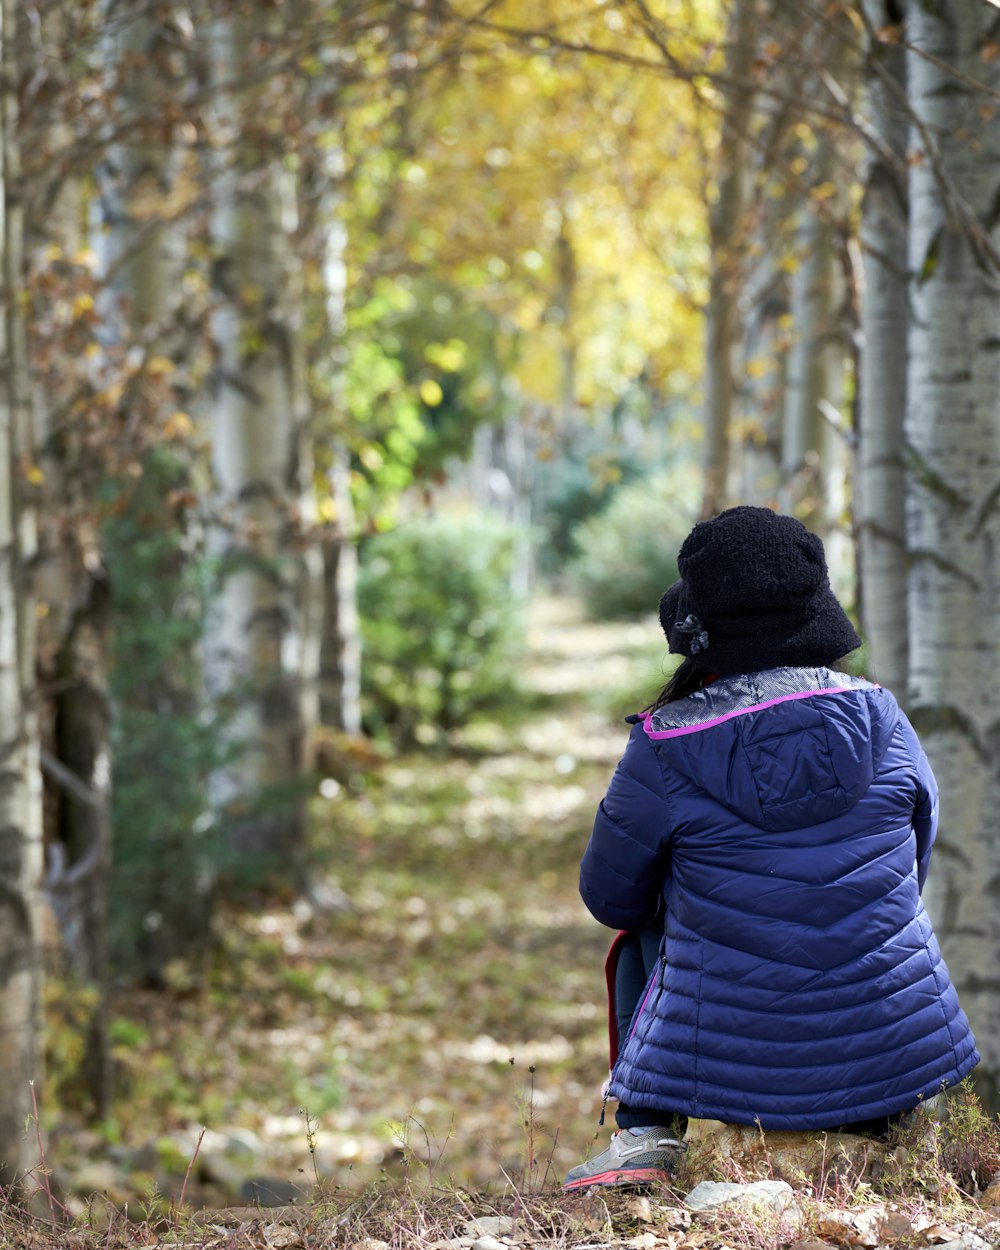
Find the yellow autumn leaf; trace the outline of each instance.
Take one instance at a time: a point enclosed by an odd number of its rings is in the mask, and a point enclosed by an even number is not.
[[[95,302],[92,296],[87,293],[82,293],[74,299],[72,307],[72,317],[78,318],[93,310],[95,306]]]
[[[319,518],[326,523],[333,523],[337,518],[337,508],[334,500],[331,496],[327,496],[319,500],[318,507]]]
[[[444,397],[443,391],[439,383],[433,379],[425,379],[420,383],[419,390],[419,394],[423,403],[430,407],[434,407],[440,405]]]
[[[176,367],[174,362],[166,357],[157,355],[150,358],[146,365],[146,370],[150,375],[158,377],[166,376],[173,372]]]
[[[771,359],[767,357],[756,357],[747,362],[746,369],[747,374],[753,379],[758,380],[762,378],[771,370],[773,363]]]
[[[33,464],[28,467],[25,475],[28,482],[35,487],[40,486],[45,480],[45,476],[43,471],[37,464]]]
[[[168,440],[179,441],[187,438],[192,434],[194,427],[191,417],[183,411],[176,411],[169,416],[164,423],[163,434]]]

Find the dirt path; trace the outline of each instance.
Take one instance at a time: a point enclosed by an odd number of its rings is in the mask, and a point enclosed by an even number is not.
[[[537,604],[529,617],[521,676],[532,710],[503,723],[471,725],[456,737],[448,754],[400,756],[364,773],[353,785],[326,785],[315,807],[316,872],[343,908],[326,911],[279,899],[257,914],[226,919],[226,952],[206,989],[191,988],[179,967],[173,994],[130,997],[116,1026],[119,1062],[131,1092],[115,1127],[121,1188],[126,1193],[152,1181],[175,1192],[202,1128],[207,1126],[196,1169],[202,1201],[224,1203],[255,1196],[250,1179],[265,1176],[277,1200],[308,1189],[315,1177],[348,1187],[410,1167],[478,1189],[503,1182],[503,1173],[559,1176],[588,1150],[596,1130],[599,1087],[606,1070],[602,963],[608,935],[587,916],[576,890],[577,865],[597,804],[626,740],[623,716],[656,691],[664,647],[655,624],[588,625],[570,600]],[[66,1151],[100,1153],[102,1142],[68,1137]]]
[[[606,1067],[601,965],[608,935],[586,915],[576,890],[577,865],[597,804],[625,742],[622,717],[639,697],[624,692],[657,686],[662,648],[654,625],[590,625],[581,621],[576,604],[545,602],[532,613],[521,680],[541,698],[539,710],[509,726],[474,725],[456,738],[456,751],[440,761],[401,759],[385,769],[350,870],[342,864],[339,885],[349,892],[352,876],[361,885],[357,921],[338,924],[337,978],[355,998],[377,998],[376,1009],[327,1022],[343,1058],[344,1105],[330,1119],[330,1153],[346,1149],[338,1135],[347,1125],[356,1132],[357,1166],[386,1154],[398,1165],[386,1124],[400,1126],[409,1152],[455,1180],[479,1187],[527,1165],[560,1172],[591,1144],[596,1122],[596,1094]],[[356,951],[356,960],[343,959],[344,943]],[[318,948],[316,960],[332,957]]]

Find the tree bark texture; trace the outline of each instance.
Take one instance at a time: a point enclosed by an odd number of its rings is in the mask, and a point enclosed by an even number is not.
[[[737,334],[737,307],[746,239],[745,199],[747,176],[747,130],[752,99],[751,69],[754,53],[752,0],[734,0],[729,19],[730,54],[727,58],[727,74],[736,85],[725,95],[713,192],[714,199],[709,208],[710,271],[708,303],[705,312],[705,361],[703,415],[704,442],[703,453],[704,486],[701,513],[703,520],[722,510],[727,505],[735,395],[734,356]]]
[[[984,1057],[976,1078],[988,1106],[1000,1110],[1000,829],[995,818],[1000,802],[1000,569],[995,555],[1000,545],[1000,302],[996,256],[1000,194],[1000,127],[996,117],[1000,62],[994,55],[1000,28],[1000,13],[990,5],[954,0],[907,5],[908,93],[914,119],[909,164],[911,309],[906,425],[912,460],[908,512],[911,712],[941,786],[941,825],[927,896],[942,948]]]
[[[796,139],[790,150],[792,172],[804,163],[809,173],[791,191],[796,203],[792,274],[789,286],[791,334],[787,363],[782,464],[782,506],[825,538],[832,536],[840,519],[837,505],[843,498],[847,456],[847,443],[833,433],[830,417],[841,412],[847,352],[853,326],[844,323],[850,306],[843,298],[844,284],[837,245],[838,223],[848,215],[838,193],[835,142],[827,127],[809,123],[809,107],[795,127]],[[830,5],[822,14],[815,12],[802,34],[804,63],[838,79],[843,76],[853,39],[843,15]],[[802,92],[809,104],[821,105],[828,92],[820,73],[813,68],[800,79]]]
[[[55,614],[62,627],[54,668],[54,746],[57,759],[79,785],[57,785],[57,841],[52,848],[47,890],[60,927],[67,966],[77,981],[92,992],[93,1002],[86,1031],[83,1070],[95,1120],[108,1115],[112,1098],[112,1069],[107,1031],[108,959],[108,903],[111,866],[111,712],[108,670],[110,586],[94,518],[103,468],[68,429],[62,437],[65,498],[70,500],[77,524],[66,526],[62,545],[63,601]],[[104,11],[103,64],[115,88],[119,141],[111,145],[97,169],[101,229],[97,232],[107,286],[104,295],[108,350],[118,353],[135,348],[148,355],[165,352],[161,339],[179,276],[178,232],[170,231],[163,211],[175,180],[175,157],[163,111],[173,89],[169,79],[170,32],[154,11],[136,13],[119,0],[109,0]],[[72,470],[90,460],[87,471],[78,475]]]
[[[808,205],[802,209],[795,245],[795,267],[789,286],[792,337],[787,356],[782,452],[782,510],[798,516],[810,528],[821,533],[826,530],[827,508],[826,464],[828,452],[827,428],[819,404],[829,397],[830,380],[824,357],[824,339],[830,329],[832,266],[830,239],[825,225]]]
[[[350,486],[350,465],[346,451],[335,443],[330,450],[331,461],[327,472],[328,486],[335,510],[334,528],[324,544],[324,587],[323,640],[321,654],[321,716],[323,723],[356,735],[361,733],[361,686],[362,660],[360,622],[357,600],[358,556],[354,532],[356,524]]]
[[[25,478],[25,465],[32,463],[33,447],[23,304],[23,210],[18,139],[17,0],[0,0],[0,151],[3,196],[2,245],[3,312],[0,321],[0,655],[0,993],[0,1022],[3,1042],[0,1065],[0,1184],[6,1187],[22,1179],[36,1161],[25,1130],[32,1113],[32,1081],[40,1097],[42,1081],[41,1010],[42,961],[41,942],[42,819],[39,741],[34,689],[35,609],[28,571],[35,554],[36,535],[31,490]]]
[[[322,557],[322,610],[320,614],[318,675],[319,717],[322,723],[354,735],[361,734],[361,635],[357,599],[358,562],[357,527],[350,482],[350,456],[344,437],[348,415],[344,390],[348,280],[346,253],[348,239],[340,211],[343,153],[334,139],[336,131],[320,101],[315,111],[326,129],[314,144],[316,165],[313,179],[303,188],[309,245],[320,275],[320,294],[314,316],[320,327],[308,361],[312,410],[311,430],[326,462],[326,489],[333,509],[323,528]]]
[[[252,86],[257,68],[253,42],[264,32],[267,10],[216,21],[211,32],[218,98],[214,128],[220,148],[213,223],[218,303],[212,326],[216,352],[215,389],[210,421],[217,515],[212,541],[218,565],[219,588],[206,642],[206,673],[212,695],[225,702],[233,759],[217,778],[216,800],[232,831],[234,847],[291,867],[296,861],[304,833],[303,795],[293,793],[301,778],[305,748],[300,679],[304,645],[302,587],[295,552],[300,467],[295,402],[294,310],[289,307],[287,236],[295,224],[295,201],[281,167],[281,81]]]
[[[904,348],[908,319],[907,258],[908,202],[906,180],[907,121],[906,116],[906,63],[898,6],[889,0],[866,0],[864,10],[870,34],[865,58],[864,93],[866,120],[878,141],[878,148],[869,145],[865,166],[861,234],[864,288],[861,303],[862,344],[860,357],[855,514],[860,566],[860,616],[868,647],[869,674],[906,702],[908,682],[905,422],[907,357]]]
[[[740,298],[742,377],[739,399],[738,440],[741,501],[766,506],[778,506],[781,489],[783,432],[790,319],[788,271],[792,252],[795,197],[789,183],[790,154],[802,87],[805,23],[803,13],[785,0],[771,0],[764,6],[750,6],[754,17],[753,45],[755,73],[773,90],[763,94],[748,123],[753,152],[750,188],[745,209],[746,231],[744,280]]]

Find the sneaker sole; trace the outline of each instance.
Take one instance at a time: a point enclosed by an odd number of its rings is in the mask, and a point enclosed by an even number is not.
[[[665,1182],[672,1179],[671,1173],[664,1168],[652,1167],[643,1168],[617,1169],[577,1179],[563,1184],[562,1188],[565,1193],[594,1186],[623,1187]]]

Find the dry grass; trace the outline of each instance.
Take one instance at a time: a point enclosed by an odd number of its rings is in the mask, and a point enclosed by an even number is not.
[[[596,803],[626,739],[621,717],[661,683],[655,628],[582,625],[565,603],[534,619],[526,678],[544,702],[514,725],[470,726],[448,757],[390,759],[360,790],[317,802],[315,840],[331,883],[350,897],[351,911],[304,914],[293,899],[270,899],[254,916],[226,916],[223,954],[205,982],[179,966],[163,995],[130,995],[118,1003],[115,1035],[121,1085],[117,1119],[105,1139],[55,1123],[25,1197],[0,1202],[0,1246],[91,1249],[157,1245],[226,1250],[345,1247],[384,1250],[497,1250],[497,1245],[566,1250],[780,1250],[816,1239],[828,1246],[918,1250],[978,1231],[966,1250],[1000,1241],[1000,1187],[989,1183],[1000,1167],[1000,1131],[965,1091],[953,1098],[945,1120],[923,1116],[869,1167],[845,1166],[832,1154],[797,1172],[769,1140],[757,1140],[749,1157],[693,1149],[676,1188],[642,1194],[560,1194],[558,1180],[593,1144],[605,1058],[601,966],[607,935],[585,915],[576,893],[576,865]],[[286,1208],[193,1209],[239,1201],[206,1183],[197,1146],[201,1124],[213,1133],[252,1132],[269,1149],[268,1166],[286,1168],[301,1198]],[[687,1189],[705,1176],[720,1180],[787,1179],[795,1192],[795,1210],[737,1206],[695,1215],[682,1202]],[[148,1157],[168,1176],[124,1172],[122,1193],[63,1201],[74,1166],[100,1155],[114,1133],[117,1147]],[[51,1154],[53,1194],[45,1192]]]

